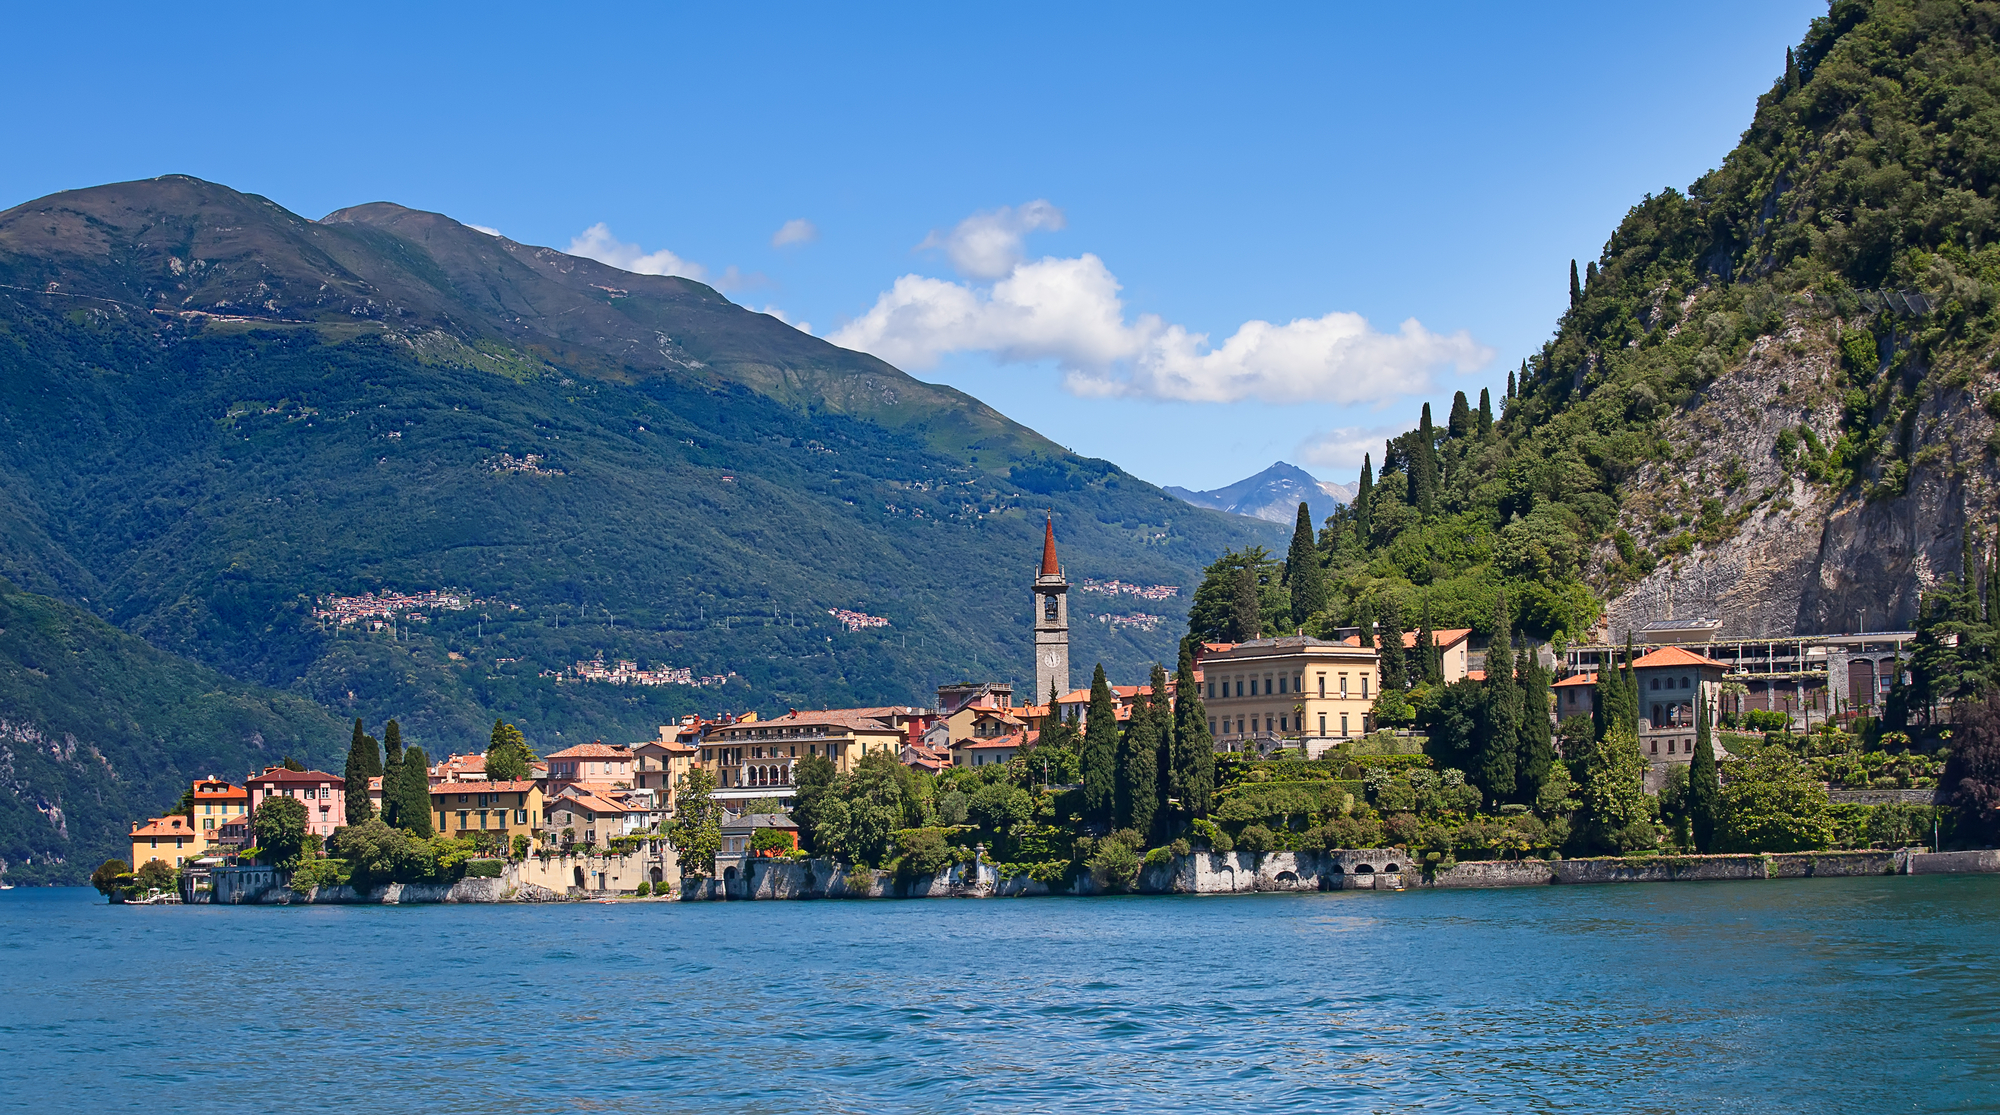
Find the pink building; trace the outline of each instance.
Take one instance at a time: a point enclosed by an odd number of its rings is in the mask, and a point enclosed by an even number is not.
[[[320,771],[293,771],[280,767],[267,767],[263,773],[246,780],[253,815],[266,799],[273,796],[288,796],[300,800],[306,809],[307,832],[324,838],[346,824],[344,796],[344,777]]]

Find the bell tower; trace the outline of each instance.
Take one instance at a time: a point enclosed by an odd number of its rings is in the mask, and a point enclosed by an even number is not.
[[[1060,694],[1070,692],[1069,651],[1069,620],[1067,608],[1068,582],[1058,561],[1051,518],[1046,522],[1044,545],[1038,573],[1033,582],[1034,614],[1033,620],[1036,686],[1032,701],[1038,705],[1047,700],[1052,687]]]

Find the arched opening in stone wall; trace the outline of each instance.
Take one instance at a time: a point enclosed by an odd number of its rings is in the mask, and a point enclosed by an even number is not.
[[[725,868],[724,877],[724,881],[734,881],[737,877],[737,869],[734,867]]]
[[[585,874],[582,866],[577,866],[573,868],[574,886],[579,889],[584,889],[587,885]]]
[[[1370,865],[1364,863],[1356,866],[1354,870],[1356,874],[1373,874],[1376,870]]]

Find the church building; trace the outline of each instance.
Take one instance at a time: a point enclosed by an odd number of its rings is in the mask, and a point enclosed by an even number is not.
[[[1033,583],[1034,614],[1033,619],[1036,687],[1032,695],[1032,703],[1039,704],[1047,701],[1052,690],[1058,694],[1067,694],[1071,691],[1069,660],[1069,617],[1067,607],[1068,582],[1057,557],[1051,517],[1045,524],[1045,537],[1040,566]]]

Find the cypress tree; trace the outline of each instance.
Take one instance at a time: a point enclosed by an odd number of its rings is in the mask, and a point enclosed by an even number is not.
[[[1368,548],[1372,540],[1372,529],[1370,519],[1370,508],[1373,486],[1369,455],[1364,454],[1364,460],[1357,487],[1357,493],[1354,503],[1354,519],[1356,526],[1357,540],[1364,551]]]
[[[1195,679],[1192,654],[1183,649],[1177,667],[1169,796],[1177,800],[1181,815],[1192,818],[1205,817],[1211,809],[1214,783],[1214,747],[1199,686]]]
[[[1398,603],[1392,595],[1383,601],[1377,633],[1379,646],[1381,681],[1382,689],[1400,692],[1408,688],[1410,683],[1408,660],[1403,643],[1404,630]]]
[[[1156,806],[1153,827],[1154,833],[1166,833],[1173,820],[1168,804],[1171,792],[1175,729],[1174,711],[1164,667],[1156,662],[1151,680],[1153,691],[1152,710],[1157,728],[1158,741],[1154,774],[1154,791]]]
[[[1477,436],[1483,440],[1490,436],[1493,426],[1493,414],[1489,389],[1481,388],[1479,404],[1477,415]]]
[[[1410,503],[1417,508],[1422,519],[1427,520],[1432,517],[1438,484],[1438,464],[1436,454],[1436,438],[1429,403],[1425,402],[1422,408],[1419,426],[1414,443],[1410,447],[1410,468],[1409,487]]]
[[[1798,83],[1794,52],[1789,46],[1786,51],[1786,56],[1784,76],[1784,87],[1787,92],[1795,91],[1798,87]]]
[[[1474,431],[1473,418],[1467,397],[1463,391],[1455,391],[1447,425],[1447,437],[1454,440],[1468,436]]]
[[[367,821],[375,814],[369,793],[369,781],[383,773],[379,745],[375,739],[364,733],[362,721],[358,718],[354,722],[352,738],[345,768],[345,802],[347,823],[353,825]]]
[[[1570,307],[1575,308],[1581,300],[1581,289],[1576,262],[1573,258],[1570,262]]]
[[[383,741],[385,756],[383,764],[385,774],[390,767],[399,764],[403,755],[403,747],[400,737],[400,729],[397,721],[391,719],[386,726]]]
[[[1705,854],[1712,851],[1713,837],[1721,806],[1718,766],[1713,750],[1708,701],[1703,697],[1697,697],[1695,749],[1689,772],[1688,805],[1693,841],[1697,851]]]
[[[1532,802],[1546,780],[1556,759],[1553,724],[1550,714],[1552,699],[1550,672],[1540,664],[1538,656],[1524,649],[1517,664],[1517,676],[1522,696],[1522,716],[1519,732],[1519,756],[1517,766],[1517,795],[1522,801]]]
[[[1640,694],[1636,676],[1636,652],[1629,630],[1621,681],[1621,692],[1625,701],[1621,711],[1623,728],[1632,735],[1633,741],[1637,741],[1640,704]]]
[[[1610,651],[1608,660],[1600,665],[1595,686],[1595,695],[1592,719],[1594,739],[1603,739],[1613,724],[1617,723],[1625,699],[1622,693],[1622,675],[1617,664],[1617,651]]]
[[[1503,398],[1509,400],[1513,399],[1516,395],[1517,388],[1515,371],[1510,370],[1508,374],[1506,392]]]
[[[414,835],[427,838],[435,834],[431,811],[427,757],[421,747],[411,746],[405,751],[397,769],[397,803],[395,825]],[[388,786],[385,778],[385,804],[388,796]]]
[[[1586,265],[1585,287],[1586,291],[1595,284],[1598,274],[1598,268],[1596,262],[1592,261]]]
[[[1143,835],[1150,835],[1158,808],[1158,785],[1159,753],[1162,717],[1155,711],[1155,698],[1164,703],[1165,671],[1155,663],[1155,693],[1139,695],[1123,739],[1117,794],[1119,827],[1132,829]]]
[[[1116,717],[1116,703],[1100,662],[1093,673],[1089,710],[1084,729],[1084,742],[1081,760],[1083,790],[1087,817],[1094,822],[1109,825],[1114,819],[1117,799],[1119,732]]]
[[[1236,573],[1230,625],[1230,635],[1233,642],[1243,642],[1258,638],[1261,633],[1261,614],[1256,571],[1249,563],[1238,568]]]
[[[1427,685],[1438,685],[1442,680],[1441,655],[1437,646],[1432,622],[1430,600],[1425,594],[1420,627],[1415,649],[1417,653],[1415,668],[1421,671],[1421,680]]]
[[[1288,552],[1285,573],[1290,598],[1293,623],[1301,625],[1326,607],[1326,588],[1318,547],[1315,541],[1309,505],[1303,501],[1298,504],[1294,535]]]
[[[1516,791],[1516,761],[1521,713],[1520,691],[1514,679],[1514,658],[1509,613],[1503,596],[1496,601],[1493,633],[1486,656],[1482,700],[1482,735],[1472,776],[1492,801],[1512,798]]]

